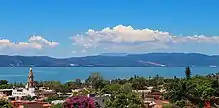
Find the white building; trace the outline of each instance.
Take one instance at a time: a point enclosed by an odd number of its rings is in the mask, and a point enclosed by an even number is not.
[[[34,78],[32,69],[30,67],[30,70],[28,76],[28,80],[25,88],[21,88],[5,89],[0,89],[0,97],[6,97],[12,99],[16,99],[28,96],[34,97],[35,95],[36,97],[34,85],[34,81],[33,78]]]
[[[0,89],[0,96],[8,96],[6,97],[16,99],[19,98],[29,96],[33,97],[36,96],[35,91],[34,85],[34,81],[33,77],[34,78],[32,70],[32,69],[31,67],[28,75],[28,81],[25,88],[21,88],[5,89]]]
[[[34,80],[34,77],[33,72],[31,67],[30,70],[28,74],[28,81],[25,88],[16,88],[12,89],[12,96],[17,97],[22,97],[29,96],[33,97],[37,95],[35,95]]]
[[[13,89],[12,92],[12,96],[17,97],[22,97],[29,96],[33,97],[36,96],[35,93],[35,89],[33,88],[27,88],[29,89],[23,88],[15,88],[17,89]]]
[[[52,104],[56,105],[57,104],[61,104],[65,102],[64,100],[55,100],[51,102]]]
[[[12,90],[12,96],[22,97],[27,96],[31,96],[32,97],[37,96],[35,94],[34,81],[34,77],[33,72],[31,67],[30,70],[28,74],[28,81],[25,88],[17,88]]]

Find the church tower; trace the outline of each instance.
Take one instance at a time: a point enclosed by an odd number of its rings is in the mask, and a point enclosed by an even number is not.
[[[33,73],[32,68],[30,68],[28,76],[27,88],[34,88],[34,77]]]

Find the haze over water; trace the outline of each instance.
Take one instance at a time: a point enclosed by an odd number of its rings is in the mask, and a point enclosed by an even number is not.
[[[34,79],[38,81],[51,80],[57,80],[63,82],[69,81],[72,80],[79,78],[79,79],[84,80],[93,72],[99,72],[105,79],[124,78],[128,78],[133,76],[136,75],[147,77],[152,76],[152,77],[158,74],[159,76],[168,77],[173,77],[175,76],[180,77],[184,77],[184,73],[185,69],[184,67],[34,67],[33,69],[34,75]],[[27,77],[29,69],[29,67],[3,67],[1,68],[0,69],[0,77],[1,81],[3,79],[7,80],[12,83],[16,81],[17,82],[21,82],[25,83],[27,81]],[[219,72],[219,68],[201,67],[193,67],[192,69],[191,67],[192,73],[192,75],[207,75],[207,74]]]

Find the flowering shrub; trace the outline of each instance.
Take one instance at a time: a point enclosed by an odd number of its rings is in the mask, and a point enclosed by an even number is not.
[[[73,96],[75,97],[71,97],[67,99],[66,100],[63,105],[64,105],[64,108],[96,108],[96,106],[95,101],[91,98],[84,96]]]

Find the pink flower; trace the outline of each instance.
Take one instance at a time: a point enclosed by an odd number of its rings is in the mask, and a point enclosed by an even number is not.
[[[64,108],[96,108],[96,106],[95,101],[91,98],[84,96],[73,96],[75,97],[71,97],[67,99],[66,100],[64,103]]]

